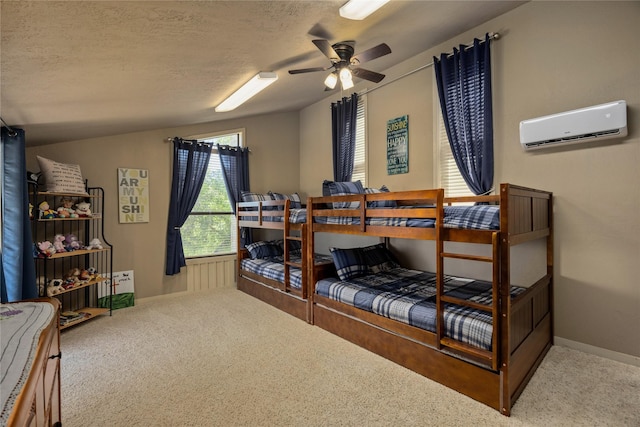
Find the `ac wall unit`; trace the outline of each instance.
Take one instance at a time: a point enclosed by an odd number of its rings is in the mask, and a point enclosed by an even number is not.
[[[520,142],[525,150],[531,150],[561,145],[575,144],[592,140],[601,140],[627,136],[626,101],[621,100],[603,104],[526,120],[520,122]]]

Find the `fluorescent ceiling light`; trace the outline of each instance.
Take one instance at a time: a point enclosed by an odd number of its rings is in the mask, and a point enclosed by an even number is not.
[[[350,0],[340,8],[339,12],[341,17],[354,20],[362,20],[386,4],[390,0]]]
[[[215,108],[215,112],[225,112],[233,110],[264,89],[278,79],[276,72],[260,72]]]

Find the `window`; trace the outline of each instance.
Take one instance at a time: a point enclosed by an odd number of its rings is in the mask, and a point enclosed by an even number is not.
[[[214,148],[209,163],[206,177],[196,203],[189,217],[181,229],[181,233],[185,257],[190,258],[228,254],[236,252],[237,223],[228,197],[217,150]],[[243,131],[236,131],[213,135],[204,135],[187,138],[216,144],[234,146],[242,146]]]
[[[360,180],[366,188],[366,113],[366,95],[362,95],[358,97],[356,125],[356,136],[354,160],[354,166],[352,176],[352,181]]]
[[[459,171],[451,150],[444,123],[440,105],[437,95],[437,87],[436,90],[436,98],[434,104],[434,109],[436,113],[436,118],[437,124],[435,142],[435,162],[434,169],[436,172],[436,179],[437,187],[444,189],[447,197],[469,196],[474,194],[469,189],[467,185]]]

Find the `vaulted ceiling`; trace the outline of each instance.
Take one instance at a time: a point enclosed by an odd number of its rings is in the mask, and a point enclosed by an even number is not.
[[[514,1],[392,1],[363,21],[352,21],[339,17],[338,10],[346,0],[332,1],[1,1],[0,115],[7,124],[25,129],[28,146],[209,122],[273,112],[299,110],[332,94],[324,91],[324,72],[289,75],[287,69],[328,66],[330,62],[310,41],[316,38],[325,38],[332,42],[356,40],[356,53],[385,42],[393,53],[366,63],[366,69],[382,71],[522,4]],[[214,113],[214,107],[259,71],[275,71],[279,78],[277,82],[236,110],[225,113]]]

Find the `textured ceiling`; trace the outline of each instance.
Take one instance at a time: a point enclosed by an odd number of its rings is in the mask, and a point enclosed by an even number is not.
[[[0,10],[1,35],[0,72],[0,116],[10,125],[25,129],[28,146],[230,119],[269,112],[297,110],[327,97],[323,84],[325,73],[289,75],[287,69],[326,66],[331,64],[310,41],[315,38],[327,38],[332,42],[356,40],[356,54],[385,41],[393,53],[367,63],[365,68],[382,71],[429,48],[518,6],[523,2],[497,1],[393,1],[363,21],[352,21],[339,17],[338,10],[345,0],[333,1],[2,1]],[[233,112],[217,113],[212,108],[259,71],[276,71],[280,80]]]

